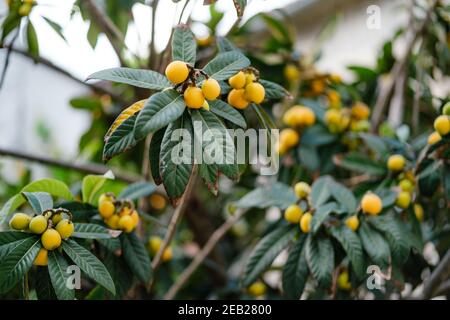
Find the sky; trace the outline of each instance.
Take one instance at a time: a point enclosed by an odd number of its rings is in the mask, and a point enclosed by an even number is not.
[[[89,24],[83,21],[78,12],[70,19],[70,14],[74,0],[37,0],[39,5],[33,10],[30,18],[35,26],[40,42],[41,55],[69,71],[77,77],[83,79],[93,72],[106,68],[118,66],[118,61],[107,39],[102,34],[94,51],[87,41],[86,36]],[[126,44],[132,51],[141,55],[146,53],[147,47],[151,32],[151,8],[147,5],[135,4],[132,11],[136,23],[130,26],[126,38]],[[186,0],[183,0],[176,4],[169,0],[161,0],[157,10],[156,31],[156,47],[160,52],[165,46],[169,37],[171,27],[177,19]],[[244,15],[243,21],[260,12],[264,12],[283,7],[288,4],[300,0],[250,0]],[[235,21],[236,15],[232,0],[217,0],[217,9],[225,13],[224,19],[218,27],[218,32],[223,35]],[[207,21],[209,17],[209,8],[203,5],[203,0],[191,0],[182,19],[184,23],[187,19],[188,15],[192,12],[193,19],[199,21]],[[42,18],[43,15],[62,25],[67,43],[62,40],[46,23]],[[197,28],[193,30],[200,36],[204,35],[204,29]],[[5,9],[4,3],[1,8]]]

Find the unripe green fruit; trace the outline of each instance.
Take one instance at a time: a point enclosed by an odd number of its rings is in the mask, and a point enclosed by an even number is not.
[[[31,217],[24,213],[16,213],[12,218],[9,223],[9,224],[12,229],[19,230],[23,230],[27,229],[31,220]]]
[[[42,215],[38,215],[38,216],[32,218],[29,224],[29,230],[34,233],[39,234],[41,234],[47,229],[48,223],[47,219],[43,216]]]
[[[442,114],[445,115],[450,116],[450,101],[448,102],[444,105],[444,106],[442,110]]]

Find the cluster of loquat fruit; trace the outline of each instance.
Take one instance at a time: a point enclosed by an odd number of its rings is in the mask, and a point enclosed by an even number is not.
[[[126,200],[120,200],[116,199],[112,193],[105,193],[100,196],[98,203],[98,210],[100,215],[104,220],[105,224],[112,229],[117,230],[121,230],[127,233],[131,233],[137,226],[139,222],[139,216],[138,212],[134,209],[134,205],[132,201]]]
[[[18,15],[22,17],[28,16],[29,15],[31,11],[33,6],[36,5],[36,1],[34,0],[6,0],[6,2],[9,8],[14,3],[18,3],[17,12]]]
[[[62,208],[50,209],[45,211],[41,214],[32,217],[24,213],[16,213],[10,220],[9,224],[12,229],[25,231],[40,235],[43,248],[42,247],[34,261],[34,265],[45,266],[48,264],[48,250],[54,250],[61,246],[62,240],[67,239],[74,233],[74,226],[71,213],[67,210]]]
[[[252,68],[247,68],[247,69],[240,71],[228,80],[229,84],[232,88],[228,95],[227,100],[230,105],[238,109],[245,109],[252,103],[260,104],[264,101],[265,95],[265,89],[258,81],[257,71]]]
[[[444,106],[442,110],[442,115],[438,116],[435,120],[434,123],[434,127],[435,131],[429,135],[428,140],[428,145],[432,145],[436,143],[442,139],[442,137],[448,135],[450,132],[450,102],[447,102]]]
[[[292,224],[299,224],[300,228],[302,232],[307,233],[310,231],[312,216],[312,212],[309,207],[309,203],[307,199],[311,191],[310,185],[304,182],[299,182],[295,184],[294,189],[296,195],[298,199],[297,203],[292,204],[285,210],[284,215],[285,220]],[[305,204],[308,210],[303,210],[301,206],[302,202]]]
[[[279,140],[277,147],[277,151],[281,156],[285,153],[290,149],[298,145],[300,141],[300,133],[305,129],[313,125],[316,121],[316,117],[313,111],[309,108],[305,106],[298,105],[294,105],[285,112],[283,116],[283,123],[289,127],[281,130]]]
[[[368,119],[370,115],[370,110],[368,106],[361,102],[356,102],[350,107],[352,108],[343,107],[340,101],[339,93],[333,90],[328,92],[328,101],[329,99],[328,109],[325,114],[325,122],[330,132],[336,134],[340,134],[347,131],[356,132],[364,132],[370,130],[370,123]]]
[[[151,236],[148,241],[147,246],[149,251],[151,255],[155,256],[159,251],[163,243],[163,239],[161,237],[157,236]],[[172,259],[173,254],[171,246],[168,246],[164,251],[162,255],[162,261],[164,262],[168,261]]]

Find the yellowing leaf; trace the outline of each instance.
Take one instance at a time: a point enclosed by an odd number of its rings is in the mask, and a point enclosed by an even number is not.
[[[132,105],[124,110],[120,114],[113,123],[109,129],[105,136],[105,142],[119,126],[121,124],[126,120],[135,114],[143,108],[147,100],[148,99],[144,99],[137,102]]]

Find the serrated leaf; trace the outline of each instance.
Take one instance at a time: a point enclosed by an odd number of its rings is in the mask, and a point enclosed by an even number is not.
[[[346,209],[348,213],[352,213],[356,211],[358,205],[355,197],[351,191],[343,185],[335,181],[334,180],[330,189],[331,190],[331,194],[336,201],[341,204],[341,206],[345,208]]]
[[[194,159],[193,161],[192,138],[192,130],[190,121],[184,116],[171,123],[166,130],[161,146],[160,163],[160,174],[167,193],[173,202],[177,203],[184,193],[190,178],[193,169]],[[179,130],[184,128],[186,131]]]
[[[139,182],[137,182],[130,185],[126,188],[120,193],[118,198],[121,199],[135,200],[151,195],[156,189],[156,188],[155,184],[143,181]]]
[[[304,245],[305,243],[306,235],[302,235],[295,243],[291,249],[287,260],[285,264],[283,269],[282,280],[283,289],[285,296],[289,299],[299,299],[305,287],[308,277],[309,271],[305,255]]]
[[[58,250],[48,251],[48,269],[50,276],[52,285],[54,289],[56,295],[59,300],[74,300],[75,294],[74,289],[68,289],[67,282],[70,274],[67,272],[69,265],[62,255]]]
[[[330,231],[334,238],[336,238],[341,245],[344,249],[351,263],[353,269],[358,278],[363,278],[365,274],[365,266],[363,252],[361,243],[359,238],[356,233],[346,226],[343,225],[339,226],[330,228]]]
[[[218,80],[226,80],[241,70],[249,66],[251,62],[244,55],[236,51],[228,51],[230,52],[221,53],[219,54],[205,66],[203,70],[212,78]]]
[[[26,198],[28,202],[36,213],[39,214],[45,211],[45,210],[52,209],[53,207],[53,200],[49,193],[43,192],[22,192],[22,195]]]
[[[147,134],[155,132],[173,122],[181,117],[186,107],[183,96],[173,89],[169,89],[155,94],[148,99],[144,107],[138,115],[135,125],[135,139],[139,139],[145,137]]]
[[[129,267],[134,273],[141,282],[146,283],[149,281],[152,272],[150,259],[147,251],[142,242],[134,232],[129,234],[124,234],[120,237],[123,249],[123,256]]]
[[[323,204],[329,199],[331,195],[330,186],[333,180],[328,176],[323,176],[314,181],[314,182],[312,186],[311,193],[310,198],[311,196],[311,202],[314,207],[317,208]]]
[[[335,202],[331,202],[326,204],[325,204],[318,207],[315,212],[311,221],[311,230],[313,234],[317,232],[322,224],[332,212],[338,210],[338,206]]]
[[[113,282],[109,273],[101,261],[90,252],[73,240],[69,239],[62,242],[62,247],[64,251],[77,266],[88,276],[104,287],[113,294],[115,295],[115,287]]]
[[[2,294],[7,292],[13,288],[23,277],[25,274],[31,267],[34,260],[38,253],[41,246],[40,238],[35,236],[19,240],[15,247],[11,250],[8,253],[0,262],[0,293]]]
[[[362,222],[358,230],[364,249],[373,262],[377,264],[382,268],[386,268],[389,264],[390,258],[390,250],[389,245],[382,235],[378,232],[370,227],[369,225],[364,222]]]
[[[166,128],[162,128],[154,133],[151,140],[150,145],[149,156],[151,173],[153,178],[154,182],[158,185],[162,183],[162,179],[160,173],[160,153],[162,141],[165,134]]]
[[[292,188],[282,183],[278,183],[272,184],[255,189],[251,191],[244,196],[238,201],[234,203],[236,207],[243,208],[250,208],[254,207],[259,208],[277,207],[281,209],[286,209],[290,205],[296,202],[297,198]]]
[[[265,89],[265,98],[271,100],[276,100],[281,99],[287,97],[291,97],[290,93],[284,88],[280,85],[276,83],[266,80],[260,79],[258,83],[262,84]]]
[[[180,25],[175,28],[173,35],[172,44],[172,61],[184,61],[194,67],[196,60],[196,55],[197,45],[193,35],[188,26],[184,25]]]
[[[37,36],[36,31],[31,21],[28,21],[26,32],[27,39],[28,51],[32,56],[36,58],[39,57],[39,44]]]
[[[125,120],[115,130],[111,132],[110,136],[106,137],[105,144],[103,152],[103,161],[107,161],[117,155],[129,150],[136,145],[138,141],[134,138],[134,131],[136,120],[138,115],[136,114]]]
[[[138,87],[155,90],[163,90],[172,86],[169,81],[166,77],[159,73],[151,70],[146,70],[126,68],[112,68],[97,72],[89,76],[86,80],[98,79],[120,83],[127,84]]]
[[[317,281],[322,288],[330,288],[332,281],[332,274],[334,266],[334,252],[331,241],[327,238],[319,238],[308,236],[305,245],[305,254],[308,266],[313,276]]]
[[[120,231],[110,230],[100,225],[87,223],[74,223],[74,232],[71,236],[76,238],[91,239],[108,239],[117,237],[120,235]]]
[[[217,99],[217,100],[212,101],[208,104],[210,104],[210,111],[222,118],[231,122],[244,129],[248,126],[243,116],[234,108],[225,102],[221,100]]]
[[[215,164],[221,173],[222,173],[232,180],[237,180],[239,177],[239,169],[237,163],[237,156],[233,138],[230,133],[220,120],[212,113],[205,110],[193,110],[191,113],[192,123],[193,121],[194,138],[202,147],[202,159],[196,159],[197,163]]]
[[[250,257],[246,265],[243,278],[243,286],[246,287],[252,284],[260,275],[263,272],[269,267],[282,250],[284,250],[294,238],[297,230],[291,226],[285,226],[276,229],[267,235],[257,244]]]

